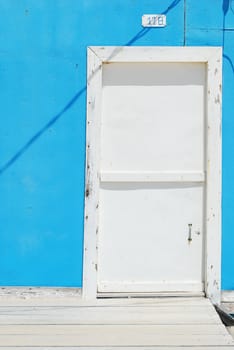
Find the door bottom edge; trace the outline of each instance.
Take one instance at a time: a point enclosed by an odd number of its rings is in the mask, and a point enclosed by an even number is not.
[[[97,298],[101,299],[108,298],[158,298],[177,297],[205,297],[205,292],[158,292],[140,293],[114,292],[97,292]]]

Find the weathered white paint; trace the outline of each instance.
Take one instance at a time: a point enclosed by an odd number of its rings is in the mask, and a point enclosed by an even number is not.
[[[24,306],[13,307],[9,306],[0,307],[0,325],[10,324],[14,325],[37,324],[96,324],[150,324],[167,325],[169,321],[175,325],[185,324],[192,325],[220,325],[220,320],[218,314],[215,320],[213,309],[206,307],[204,313],[204,306],[186,306],[186,310],[181,311],[181,305],[165,306],[146,305],[144,306],[138,306],[120,305],[119,307],[113,306],[101,306],[97,307],[89,306],[78,306],[66,307],[57,305],[52,307]]]
[[[64,288],[60,287],[8,287],[0,287],[0,299],[4,300],[5,298],[9,301],[10,299],[17,300],[17,299],[21,300],[32,299],[34,300],[48,298],[48,301],[54,298],[59,299],[76,299],[81,297],[82,292],[81,288],[72,288],[68,287]]]
[[[72,297],[70,296],[66,298],[65,296],[61,298],[56,296],[49,298],[48,296],[44,297],[30,298],[23,298],[19,295],[17,296],[12,293],[11,296],[2,294],[0,300],[0,306],[4,307],[7,305],[11,307],[26,306],[55,307],[59,306],[68,308],[69,307],[89,307],[112,306],[116,307],[123,306],[143,307],[146,305],[156,305],[165,306],[169,307],[174,305],[175,298],[172,298],[169,294],[167,297],[159,298],[152,297],[144,298],[140,295],[136,298],[110,298],[106,300],[105,298],[98,298],[90,300],[87,300],[81,297]],[[177,305],[182,307],[186,306],[202,306],[206,307],[210,302],[205,298],[202,299],[197,297],[185,297],[176,298]]]
[[[230,334],[224,334],[223,329],[219,326],[193,326],[185,325],[178,327],[172,325],[162,326],[149,325],[145,326],[141,325],[96,325],[92,326],[80,325],[75,326],[69,325],[28,325],[24,326],[18,325],[17,327],[13,326],[0,326],[0,344],[6,346],[31,346],[35,345],[42,346],[117,346],[171,346],[169,345],[178,346],[184,345],[187,346],[191,345],[196,346],[201,344],[218,346],[233,345]]]
[[[198,346],[190,347],[192,346],[186,347],[188,346],[178,347],[171,346],[169,347],[163,347],[163,350],[214,350],[214,347],[202,347]],[[111,347],[110,346],[106,347],[100,347],[99,345],[98,350],[130,350],[128,349],[135,350],[139,350],[143,347],[140,346],[122,347],[115,346]],[[77,347],[73,347],[69,346],[70,347],[64,346],[66,347],[60,346],[56,347],[58,346],[49,347],[47,345],[46,350],[77,350]],[[78,350],[97,350],[97,347],[89,347],[79,346]],[[33,347],[28,347],[24,350],[45,350],[45,347],[37,347],[39,346]],[[22,347],[7,347],[7,350],[22,350]],[[226,350],[230,349],[230,346],[219,346],[218,349],[221,350]],[[156,346],[144,346],[143,349],[145,349],[154,350]]]
[[[226,291],[222,291],[221,296],[221,301],[224,302],[230,303],[234,303],[234,292],[233,290],[224,290]],[[234,309],[234,304],[233,305],[233,311]]]
[[[98,264],[98,292],[144,292],[148,293],[152,292],[185,291],[203,291],[202,282],[202,206],[203,190],[199,185],[179,185],[179,187],[169,183],[164,185],[155,183],[136,184],[115,183],[114,186],[102,182],[100,193],[99,247]],[[193,222],[192,235],[192,242],[188,242],[189,234],[189,222]],[[162,207],[167,209],[162,211]],[[180,214],[183,209],[183,215]]]
[[[135,295],[141,293],[143,296],[152,294],[158,296],[171,293],[171,295],[182,295],[182,293],[187,293],[188,296],[195,294],[199,296],[205,294],[201,292],[204,288],[202,283],[193,283],[189,281],[183,282],[185,281],[175,281],[171,280],[170,282],[158,281],[158,283],[154,282],[145,282],[139,283],[133,281],[125,282],[110,282],[110,280],[106,281],[99,282],[99,296],[106,296],[106,291],[111,296],[110,292],[116,296],[118,292],[122,294],[129,295],[133,294]],[[162,272],[162,274],[166,275],[167,271],[165,268]],[[158,256],[158,250],[154,253]],[[113,292],[114,289],[117,292]],[[169,266],[170,272],[171,270]]]
[[[163,350],[214,350],[214,346],[211,347],[209,346],[202,347],[198,346],[188,346],[190,347],[184,346],[180,347],[176,346],[172,346],[168,347],[163,347]],[[139,350],[143,348],[140,346],[133,346],[129,347],[123,346],[120,347],[116,346],[103,346],[105,347],[99,346],[98,349],[99,350]],[[55,346],[49,347],[47,345],[46,350],[77,350],[77,347],[68,346]],[[25,350],[45,350],[45,347],[35,346],[37,347],[30,347],[26,346]],[[78,350],[97,350],[97,347],[91,347],[79,346]],[[227,350],[231,348],[233,346],[224,345],[226,346],[219,346],[218,349],[221,350]],[[7,347],[7,350],[22,350],[22,347],[13,347],[9,346],[11,347]],[[154,350],[156,346],[144,346],[143,349]],[[5,345],[3,348],[5,349]]]
[[[98,209],[99,205],[98,192],[100,177],[107,177],[107,183],[101,185],[107,187],[114,172],[121,170],[121,172],[113,175],[121,181],[130,181],[130,174],[134,172],[132,181],[137,180],[142,182],[147,180],[147,174],[150,178],[150,181],[154,181],[162,175],[165,171],[169,173],[168,181],[188,181],[187,171],[192,172],[191,181],[197,183],[192,187],[200,197],[200,204],[203,194],[204,184],[198,185],[206,177],[202,174],[207,170],[205,186],[206,187],[204,204],[206,208],[207,220],[202,229],[206,234],[204,250],[205,270],[205,292],[216,303],[220,296],[220,219],[221,215],[220,208],[221,160],[221,137],[220,133],[221,117],[220,107],[221,71],[220,67],[221,61],[221,49],[206,47],[187,48],[125,47],[96,47],[88,50],[88,74],[89,78],[88,99],[88,110],[87,141],[88,154],[87,161],[87,183],[91,188],[86,199],[85,253],[84,272],[84,287],[83,296],[90,298],[95,298],[97,294],[97,272],[98,266],[96,246],[102,242],[98,234]],[[162,163],[165,158],[161,154],[161,168],[150,169],[150,173],[143,173],[148,169],[146,165],[150,158],[145,157],[141,163],[143,167],[139,168],[138,157],[142,149],[138,147],[135,153],[137,158],[131,158],[129,170],[122,167],[113,168],[108,166],[108,162],[100,169],[99,155],[100,149],[100,131],[101,101],[103,90],[108,98],[108,89],[102,90],[102,72],[104,63],[119,62],[131,76],[132,66],[151,62],[156,68],[156,63],[161,63],[161,67],[170,62],[172,68],[177,65],[175,72],[179,72],[180,66],[191,67],[192,62],[201,67],[200,72],[205,68],[207,76],[204,96],[207,101],[207,119],[204,132],[208,137],[204,148],[204,137],[195,145],[193,141],[187,144],[189,150],[187,160],[188,168],[183,169],[184,159],[180,162],[180,157],[175,158],[175,164],[179,172],[176,177],[174,172],[170,173],[171,169],[167,168],[167,162]],[[118,74],[118,69],[114,77],[116,91],[122,98],[131,96],[129,88],[122,91],[117,86],[126,74]],[[148,76],[148,91],[144,96],[152,99],[154,95],[150,96],[151,80],[151,68],[148,64],[149,69],[144,72],[144,76]],[[201,108],[201,104],[195,105],[192,100],[185,98],[185,107],[193,113],[195,108]],[[198,98],[202,99],[202,91],[195,86],[194,92]],[[161,86],[157,91],[163,100],[165,95]],[[201,149],[205,149],[204,158],[198,157],[194,153],[200,154]],[[139,81],[139,76],[133,74],[132,78],[136,79],[135,90]],[[168,132],[170,137],[173,136],[173,124]],[[106,86],[113,84],[108,81],[108,74],[106,74]],[[183,79],[189,79],[189,69]],[[175,144],[179,156],[181,150],[179,146]],[[107,154],[103,159],[110,159],[111,153]],[[168,121],[164,121],[164,130],[168,125]],[[121,156],[121,142],[119,152],[114,154]],[[145,142],[152,141],[153,137],[149,137]],[[106,148],[101,148],[108,152],[113,150]],[[142,131],[139,123],[139,137]],[[105,63],[105,70],[108,71],[109,67]],[[131,152],[125,147],[123,152]],[[120,166],[122,159],[117,159]],[[197,75],[198,81],[202,74]],[[159,157],[162,147],[160,150],[157,154]],[[196,179],[192,179],[195,173]],[[202,242],[200,241],[200,252]],[[195,163],[190,162],[191,158]]]
[[[85,202],[84,246],[83,259],[83,296],[88,299],[96,297],[96,292],[97,248],[98,218],[98,199],[99,191],[98,168],[100,151],[99,150],[99,143],[92,142],[99,139],[100,120],[96,118],[100,118],[100,114],[102,79],[102,62],[90,48],[88,51],[88,66],[87,89],[87,110],[86,155],[86,179]]]
[[[94,47],[89,47],[88,50],[92,50],[99,60],[104,63],[125,62],[148,62],[182,62],[189,63],[194,62],[207,63],[212,60],[219,56],[222,49],[221,47],[165,47],[148,46],[140,47],[112,46],[98,46]]]
[[[132,171],[117,171],[113,172],[107,171],[102,171],[99,177],[101,182],[152,182],[150,181],[157,182],[205,182],[205,172],[172,172],[146,171],[142,172]]]
[[[207,63],[207,160],[207,185],[206,208],[206,262],[206,293],[215,303],[220,303],[221,293],[221,180],[222,158],[221,148],[222,126],[221,120],[222,102],[222,49],[218,49],[215,53],[211,54],[210,58]]]
[[[81,298],[79,306],[67,306],[58,304],[43,306],[26,306],[28,300],[22,301],[16,307],[6,301],[4,306],[0,306],[0,349],[35,349],[64,348],[95,349],[99,348],[103,349],[133,349],[172,349],[176,350],[193,349],[197,350],[206,349],[233,349],[234,342],[221,322],[214,308],[206,298],[155,298],[153,299],[123,299],[115,300],[111,299],[99,300],[89,302]],[[36,299],[29,299],[35,303],[37,303]]]

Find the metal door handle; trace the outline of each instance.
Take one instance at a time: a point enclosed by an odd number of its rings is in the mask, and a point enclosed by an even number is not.
[[[192,240],[192,224],[188,224],[189,229],[188,234],[188,242],[191,242]]]

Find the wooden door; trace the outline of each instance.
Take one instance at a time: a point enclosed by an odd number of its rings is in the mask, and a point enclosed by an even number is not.
[[[99,224],[98,269],[98,292],[127,292],[138,293],[178,291],[203,291],[203,243],[205,234],[204,227],[204,202],[205,182],[204,153],[205,137],[204,132],[205,114],[205,66],[201,63],[114,63],[103,66],[101,137]]]
[[[88,87],[87,161],[84,286],[84,295],[88,295],[89,291],[103,295],[123,294],[200,294],[204,292],[212,298],[217,300],[220,289],[219,281],[220,275],[220,99],[220,50],[216,48],[141,48],[100,48],[90,49]]]

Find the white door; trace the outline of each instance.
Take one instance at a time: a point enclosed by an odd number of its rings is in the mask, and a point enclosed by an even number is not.
[[[210,170],[207,166],[207,152],[209,141],[207,135],[208,126],[207,73],[207,62],[181,60],[164,62],[160,60],[137,62],[132,55],[132,62],[112,61],[106,63],[102,61],[102,69],[92,70],[93,89],[98,88],[100,93],[90,92],[89,105],[91,117],[89,123],[97,124],[92,134],[88,135],[88,150],[96,160],[94,165],[87,163],[94,184],[92,204],[98,213],[96,219],[85,217],[90,221],[86,241],[93,239],[92,247],[96,247],[95,260],[96,280],[97,292],[104,295],[108,293],[142,294],[155,293],[184,293],[199,294],[208,288],[204,284],[207,277],[207,202],[212,202],[207,196],[207,174]],[[95,219],[97,228],[95,238],[92,232]],[[214,214],[208,223],[216,219]],[[98,180],[94,180],[96,170]],[[92,138],[96,140],[92,147]],[[210,270],[215,266],[211,263]],[[98,80],[94,74],[99,74]]]
[[[198,292],[203,290],[203,269],[204,211],[205,173],[204,165],[205,81],[205,66],[201,63],[115,63],[103,65],[102,113],[101,122],[100,201],[98,259],[98,292],[127,292],[194,291]]]

